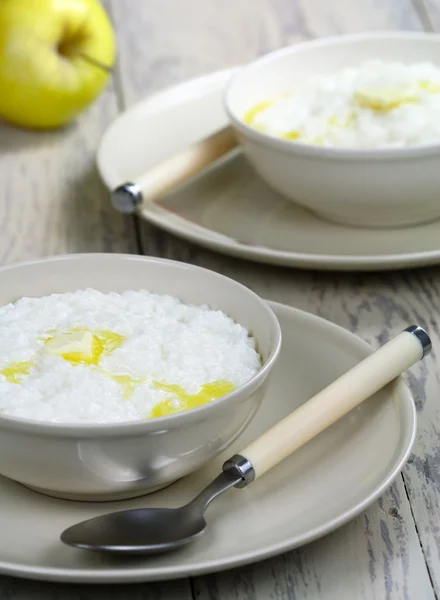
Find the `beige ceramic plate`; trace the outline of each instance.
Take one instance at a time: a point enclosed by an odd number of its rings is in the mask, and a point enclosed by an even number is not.
[[[380,495],[398,474],[411,449],[416,427],[414,404],[406,386],[399,380],[355,410],[266,475],[244,490],[231,490],[216,500],[207,512],[208,530],[199,540],[172,554],[119,561],[63,546],[58,540],[61,530],[75,522],[110,510],[148,506],[174,506],[188,501],[219,472],[223,457],[202,470],[153,495],[124,502],[101,504],[71,502],[46,497],[0,477],[0,572],[21,577],[78,582],[128,582],[167,579],[221,570],[252,562],[291,549],[321,536],[356,516]],[[281,305],[271,304],[280,321],[283,334],[283,348],[266,397],[253,422],[227,454],[232,454],[368,354],[372,348],[352,334],[322,319]]]
[[[429,224],[397,229],[361,229],[330,223],[280,197],[263,183],[239,152],[234,157],[207,173],[197,181],[168,196],[163,203],[166,210],[153,204],[140,213],[146,220],[174,234],[212,250],[254,261],[305,268],[343,270],[382,270],[440,263],[440,220]],[[197,79],[172,88],[144,101],[118,118],[105,134],[98,152],[98,168],[109,189],[134,178],[153,165],[226,124],[227,120],[222,106],[222,95],[225,84],[233,71],[228,70]]]

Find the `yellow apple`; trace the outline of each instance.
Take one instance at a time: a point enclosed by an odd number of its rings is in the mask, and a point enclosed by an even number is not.
[[[0,0],[0,117],[12,123],[25,127],[43,129],[55,128],[69,122],[97,97],[107,82],[113,65],[115,50],[114,32],[106,13],[97,0]]]

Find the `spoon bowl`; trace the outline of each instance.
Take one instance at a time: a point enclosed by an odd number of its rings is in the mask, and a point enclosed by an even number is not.
[[[128,555],[161,553],[188,543],[203,533],[206,523],[202,515],[196,514],[187,506],[174,509],[161,508],[143,509],[137,509],[116,512],[94,518],[72,527],[63,532],[61,538],[64,543],[80,548],[102,552],[108,552]]]
[[[101,552],[108,552],[127,555],[142,554],[156,554],[175,549],[192,541],[203,533],[206,527],[204,512],[211,501],[221,493],[232,487],[240,484],[242,480],[242,475],[231,470],[224,471],[202,491],[199,495],[186,505],[178,508],[162,508],[136,509],[114,512],[84,521],[65,530],[61,535],[61,539],[65,544],[76,547]]]

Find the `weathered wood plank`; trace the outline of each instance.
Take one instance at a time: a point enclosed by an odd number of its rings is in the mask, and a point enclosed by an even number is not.
[[[132,220],[123,218],[112,210],[108,200],[108,194],[101,182],[95,168],[95,152],[102,133],[117,113],[115,95],[111,85],[94,105],[71,126],[61,130],[47,133],[19,130],[3,124],[0,128],[0,152],[2,156],[0,163],[0,257],[1,263],[31,259],[47,255],[72,252],[103,251],[137,252]]]
[[[420,19],[423,23],[426,30],[431,31],[440,32],[440,6],[438,0],[413,0],[414,5],[415,9],[419,15]]]
[[[158,0],[151,0],[147,3],[139,3],[135,0],[120,0],[113,2],[114,21],[118,23],[119,65],[121,75],[124,105],[128,106],[146,94],[191,77],[244,62],[279,46],[283,43],[282,33],[277,22],[276,14],[268,5],[266,0],[224,0],[220,2],[206,2],[202,0],[187,0],[183,2],[162,2]]]
[[[5,578],[0,581],[0,600],[191,600],[192,597],[188,583],[179,581],[164,583],[122,585],[86,585],[64,584],[22,580],[13,578]]]
[[[424,28],[410,0],[389,0],[382,2],[378,0],[363,0],[356,2],[349,0],[297,0],[295,13],[296,19],[291,21],[288,31],[295,35],[299,25],[301,34],[305,34],[309,37],[318,37],[378,30],[419,30]],[[284,27],[285,20],[292,12],[292,3],[287,0],[269,0],[269,3],[277,12],[280,21]]]
[[[244,0],[234,4],[228,0],[220,4],[196,0],[173,6],[173,12],[159,0],[151,0],[145,8],[138,5],[136,21],[123,19],[133,4],[128,0],[119,0],[113,6],[120,24],[120,59],[124,104],[130,105],[149,93],[177,81],[248,60],[281,45],[309,37],[376,29],[422,29],[422,22],[409,0],[364,0],[354,3],[349,0],[325,2],[321,0]],[[195,580],[195,591],[201,600],[289,598],[351,598],[430,598],[434,597],[403,482],[400,478],[382,500],[356,520],[332,535],[305,548],[251,567]],[[330,319],[376,343],[412,320],[427,325],[438,344],[439,318],[434,299],[440,285],[439,270],[384,275],[318,274],[256,265],[216,255],[141,224],[144,252],[200,264],[234,277],[266,297],[305,309]],[[419,511],[417,523],[420,530],[427,527],[424,551],[428,551],[432,577],[437,582],[440,578],[438,551],[433,548],[434,521],[440,516],[436,486],[428,481],[423,492],[425,447],[438,448],[431,421],[437,419],[438,384],[435,373],[437,357],[433,355],[427,362],[413,370],[410,382],[419,402],[419,439],[412,462],[405,471],[409,492],[414,498],[417,493],[423,496],[422,503],[427,509],[434,507],[430,520]]]

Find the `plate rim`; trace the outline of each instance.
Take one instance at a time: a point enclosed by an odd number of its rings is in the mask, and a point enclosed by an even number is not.
[[[166,210],[155,211],[145,208],[137,211],[137,215],[166,232],[202,247],[226,255],[258,263],[289,267],[305,268],[315,270],[350,271],[382,271],[440,264],[440,243],[438,250],[431,250],[393,254],[351,256],[336,254],[320,254],[279,250],[268,247],[241,243],[227,236],[190,222],[176,213]],[[186,80],[158,91],[144,98],[116,117],[105,130],[100,140],[96,154],[96,166],[105,185],[109,190],[122,182],[106,166],[105,154],[115,130],[127,119],[135,118],[138,113],[154,112],[157,106],[178,104],[179,95],[184,91],[199,89],[206,87],[225,86],[220,82],[228,79],[241,65],[219,70]],[[205,230],[205,236],[200,234],[201,229]],[[414,229],[421,225],[415,225],[409,228]],[[440,231],[440,218],[437,222]],[[188,94],[181,94],[187,98]]]
[[[90,570],[76,568],[72,569],[55,567],[21,566],[14,562],[0,560],[0,574],[28,579],[57,582],[84,583],[134,583],[173,580],[228,570],[271,558],[309,543],[330,533],[353,519],[363,512],[385,492],[398,476],[411,453],[417,433],[417,418],[415,405],[411,391],[403,379],[399,377],[391,384],[405,404],[408,426],[399,439],[400,445],[396,446],[399,453],[387,476],[371,493],[346,512],[301,536],[284,540],[249,552],[241,553],[239,557],[224,559],[220,562],[213,560],[192,565],[162,567],[156,570],[142,567],[129,568],[97,569]],[[313,323],[317,322],[329,332],[334,332],[362,350],[371,353],[374,349],[371,345],[354,333],[322,317],[285,304],[265,300],[278,317],[278,313],[294,314]]]

